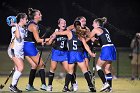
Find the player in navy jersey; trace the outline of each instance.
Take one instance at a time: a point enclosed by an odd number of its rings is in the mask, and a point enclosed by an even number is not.
[[[68,71],[68,60],[67,53],[68,55],[67,46],[67,36],[65,35],[59,35],[57,36],[53,39],[52,39],[48,42],[47,43],[47,44],[51,44],[53,40],[54,44],[53,42],[53,45],[52,51],[51,62],[49,74],[48,80],[48,84],[47,91],[52,91],[52,87],[53,89],[52,84],[53,80],[55,71],[57,66],[58,62],[60,62],[64,68],[67,73]],[[66,22],[63,18],[59,18],[58,23],[58,29],[55,30],[55,32],[62,32],[66,30]]]
[[[116,50],[114,45],[111,40],[109,32],[106,28],[103,27],[107,20],[108,19],[104,17],[102,18],[98,18],[93,21],[93,26],[94,28],[90,34],[90,38],[94,37],[96,34],[98,38],[101,46],[102,46],[100,56],[97,61],[96,67],[98,74],[101,79],[103,83],[103,88],[102,86],[101,91],[110,91],[108,92],[112,91],[112,75],[110,70],[112,61],[116,60]],[[103,66],[104,68],[104,72],[105,70],[106,78],[102,69]]]
[[[90,30],[86,25],[86,18],[84,16],[80,16],[76,18],[73,25],[71,25],[67,28],[71,30],[75,29],[74,25],[75,25],[75,22],[80,22],[80,24],[79,25],[83,28],[81,29],[86,29],[85,38],[89,36]],[[92,76],[89,66],[89,60],[90,58],[87,51],[86,50],[85,48],[83,52],[84,58],[84,60],[88,69],[88,71],[90,75],[91,78]],[[75,78],[74,77],[75,81],[73,81],[72,84],[71,90],[75,90],[74,91],[78,90],[78,86],[77,82],[76,81],[76,76],[77,64],[75,64],[74,69],[74,73],[73,74]],[[89,45],[91,43],[89,40],[87,44]],[[76,82],[77,83],[73,83],[75,82]],[[84,48],[84,47],[83,46],[83,48]]]
[[[36,91],[38,90],[34,88],[33,84],[35,77],[37,68],[39,68],[39,72],[42,84],[41,88],[42,90],[46,90],[47,89],[46,85],[45,76],[44,64],[42,59],[41,58],[39,65],[38,63],[40,54],[39,53],[36,47],[36,43],[42,43],[50,39],[46,38],[48,39],[41,39],[39,36],[39,29],[38,22],[42,20],[42,16],[40,11],[36,9],[29,8],[28,11],[29,11],[28,15],[29,13],[29,20],[30,20],[27,25],[26,30],[26,35],[24,43],[24,50],[25,56],[28,61],[31,65],[30,75],[29,76],[29,80],[28,84],[26,88],[27,91]]]
[[[85,29],[82,29],[81,26],[76,26],[78,27],[74,27],[78,29],[74,29],[71,31],[69,30],[61,32],[53,32],[55,33],[51,36],[60,35],[67,35],[68,39],[68,58],[69,70],[68,74],[66,74],[65,84],[63,89],[63,93],[64,92],[70,91],[68,87],[68,86],[71,80],[72,81],[74,77],[73,75],[75,62],[76,64],[77,62],[78,67],[79,66],[83,73],[88,84],[88,86],[91,92],[96,92],[95,88],[94,90],[94,85],[93,85],[88,72],[87,67],[84,61],[83,50],[84,50],[83,47],[84,45],[85,48],[92,57],[96,56],[94,55],[96,54],[92,53],[89,47],[86,43],[85,39],[81,36],[83,36],[86,34],[82,32],[84,32],[85,31],[86,33]]]

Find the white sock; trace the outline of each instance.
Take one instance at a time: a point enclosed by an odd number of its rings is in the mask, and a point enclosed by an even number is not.
[[[17,83],[22,73],[17,70],[16,70],[13,75],[12,82],[12,86],[18,85],[17,84]]]

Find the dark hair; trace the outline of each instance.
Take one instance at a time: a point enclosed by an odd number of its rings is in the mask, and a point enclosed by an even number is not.
[[[39,10],[31,8],[28,8],[28,13],[30,21],[31,20],[33,20],[36,13],[36,12],[40,11]]]
[[[83,16],[78,16],[80,17],[76,17],[75,21],[79,21],[83,18],[86,18]]]
[[[107,18],[105,17],[101,18],[98,18],[93,21],[100,23],[99,24],[99,26],[105,26],[103,25],[107,22]]]
[[[22,19],[26,17],[27,16],[26,13],[18,13],[16,19],[17,19],[17,23],[21,22],[20,21],[20,19]]]

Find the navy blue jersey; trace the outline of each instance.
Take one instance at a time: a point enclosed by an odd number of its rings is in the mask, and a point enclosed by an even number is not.
[[[28,30],[28,26],[31,24],[33,24],[37,25],[39,31],[39,27],[37,23],[36,23],[32,20],[30,21],[29,21],[26,27],[26,35],[24,40],[27,41],[32,42],[36,42],[36,41],[33,35],[33,32],[32,32]]]
[[[83,45],[82,41],[79,40],[77,34],[76,36],[76,32],[72,31],[71,30],[72,34],[72,39],[70,40],[68,40],[68,50],[71,51],[79,51],[83,52]]]
[[[101,46],[104,45],[108,44],[112,44],[112,43],[109,32],[106,28],[100,27],[99,28],[103,30],[103,33],[100,35],[98,35],[100,44]]]
[[[55,44],[53,46],[54,49],[61,50],[65,50],[63,51],[67,50],[67,36],[62,35],[58,35],[57,37],[56,35]]]

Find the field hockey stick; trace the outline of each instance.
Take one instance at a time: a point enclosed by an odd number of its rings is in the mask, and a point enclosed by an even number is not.
[[[0,86],[0,89],[3,89],[7,83],[12,74],[14,73],[15,69],[13,68],[9,75],[3,85],[2,83]]]
[[[51,55],[51,51],[50,51],[48,56],[47,57],[45,62],[44,63],[45,67]]]
[[[95,57],[93,57],[93,77],[92,78],[94,86],[95,84]],[[95,47],[93,47],[93,53],[97,53],[95,51]]]

